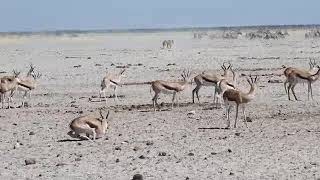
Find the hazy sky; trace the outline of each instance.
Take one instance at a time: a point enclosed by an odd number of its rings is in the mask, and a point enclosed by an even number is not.
[[[220,26],[243,25],[278,24],[320,24],[320,0],[0,0],[0,31],[35,31],[46,30],[69,29],[101,29],[146,28],[158,28],[196,26]]]

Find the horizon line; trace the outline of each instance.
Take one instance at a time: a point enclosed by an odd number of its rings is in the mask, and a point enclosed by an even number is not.
[[[98,29],[100,28],[93,29],[87,28],[89,29],[61,29],[51,30],[19,31],[0,31],[0,34],[40,34],[44,33],[45,34],[60,33],[64,34],[65,33],[90,33],[88,32],[97,33],[113,33],[120,32],[118,33],[125,32],[145,32],[143,31],[152,32],[173,31],[180,31],[201,30],[226,30],[230,29],[230,30],[239,28],[246,29],[252,29],[260,27],[263,28],[280,28],[278,27],[287,28],[298,28],[309,27],[307,28],[314,27],[320,27],[320,24],[265,24],[261,24],[259,25],[241,25],[219,26],[186,26],[166,27],[162,27],[156,28],[158,27],[146,28],[114,28]]]

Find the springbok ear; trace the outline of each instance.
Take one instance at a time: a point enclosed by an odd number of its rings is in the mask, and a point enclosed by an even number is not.
[[[230,69],[232,66],[230,62],[227,63],[229,64],[227,68],[228,69]]]

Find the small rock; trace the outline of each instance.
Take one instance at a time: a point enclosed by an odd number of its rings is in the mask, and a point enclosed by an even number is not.
[[[166,152],[159,152],[159,154],[157,155],[162,156],[166,156]]]
[[[120,161],[117,157],[116,162],[116,163],[120,162]]]
[[[145,159],[146,157],[142,155],[138,157],[140,158],[138,159]]]
[[[64,163],[60,163],[56,164],[57,168],[59,166],[63,166],[67,164]]]
[[[135,174],[132,179],[133,180],[143,180],[143,176],[140,174]]]
[[[235,134],[236,136],[240,136],[241,133],[240,132],[236,132]]]
[[[252,119],[250,117],[246,117],[246,121],[248,122],[252,122]]]
[[[230,153],[233,151],[230,149],[226,150]]]
[[[18,142],[14,145],[14,149],[18,149],[20,147],[20,143]]]
[[[114,150],[120,150],[122,149],[118,146],[114,148],[116,149]]]
[[[279,80],[268,80],[268,83],[281,83],[283,81]]]
[[[216,155],[218,153],[215,152],[211,152],[211,155]]]
[[[79,145],[79,146],[83,144],[79,142],[76,144]]]
[[[28,135],[34,135],[36,134],[32,131],[28,133],[30,134]]]
[[[234,173],[232,172],[230,172],[229,175],[234,175]]]
[[[26,159],[25,162],[26,165],[31,165],[36,163],[36,160],[33,158],[29,159]]]
[[[193,110],[191,111],[190,111],[186,114],[189,115],[195,115],[197,113]]]
[[[87,57],[87,59],[91,59],[91,57]]]
[[[318,164],[316,162],[312,162],[309,164],[316,166]]]
[[[140,148],[136,146],[136,147],[133,148],[134,151],[138,151]]]
[[[155,144],[151,141],[148,141],[147,143],[146,141],[146,145],[149,145],[147,146],[152,145]]]
[[[194,156],[194,153],[190,152],[189,154],[188,152],[188,156]]]
[[[76,68],[80,68],[82,66],[80,65],[76,65],[72,67]]]
[[[79,106],[80,105],[71,104],[70,108],[71,107],[78,108]]]

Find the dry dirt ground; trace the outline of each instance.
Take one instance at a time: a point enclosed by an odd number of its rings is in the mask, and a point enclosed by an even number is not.
[[[181,179],[197,180],[202,179],[315,179],[320,178],[320,119],[319,102],[320,98],[319,81],[313,84],[314,100],[307,101],[306,85],[299,84],[296,89],[299,101],[288,101],[283,86],[282,65],[308,68],[308,58],[315,58],[319,64],[320,40],[304,40],[304,31],[289,30],[290,36],[285,39],[273,40],[249,40],[242,38],[233,40],[213,39],[193,39],[192,32],[136,33],[90,34],[68,37],[33,36],[25,37],[0,37],[0,71],[11,73],[12,69],[20,70],[24,75],[28,69],[29,63],[33,63],[42,75],[29,103],[32,107],[11,109],[0,109],[0,179],[105,179],[128,180],[138,173],[148,180],[166,179],[170,180]],[[192,69],[193,76],[204,71],[221,73],[220,65],[225,61],[231,61],[239,76],[237,86],[244,91],[248,91],[248,84],[242,74],[260,75],[259,86],[255,100],[247,105],[247,113],[252,122],[248,122],[249,128],[245,128],[241,115],[236,129],[222,129],[227,125],[223,108],[213,108],[213,88],[205,87],[200,90],[202,103],[191,104],[191,93],[194,83],[180,95],[181,106],[170,109],[171,95],[162,95],[159,101],[165,103],[161,111],[153,112],[151,105],[150,85],[145,83],[156,79],[171,80],[179,79],[183,69]],[[98,97],[100,83],[107,69],[111,72],[118,72],[122,66],[126,66],[126,78],[122,81],[126,84],[119,88],[119,102],[117,106],[112,98],[108,98],[108,107],[111,111],[108,130],[105,136],[93,143],[88,141],[78,141],[68,136],[69,124],[71,120],[84,114],[97,113],[97,109],[106,105]],[[161,49],[161,42],[165,39],[172,39],[176,42],[171,50]],[[20,106],[22,93],[14,98],[14,106]],[[35,164],[25,165],[27,159],[35,159]],[[231,116],[234,121],[234,109]],[[192,110],[196,114],[187,114]]]

